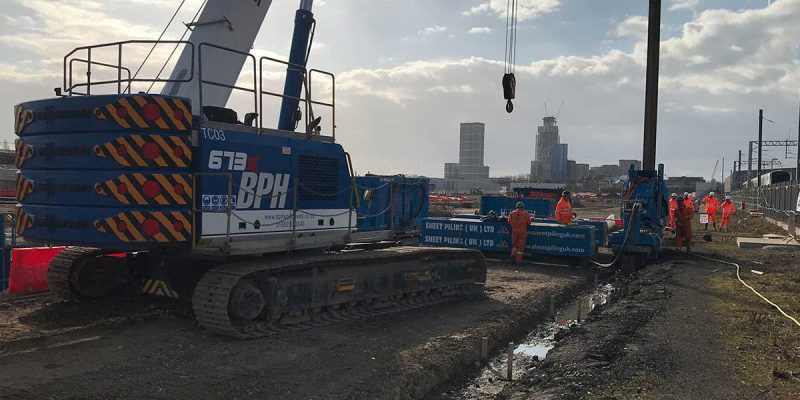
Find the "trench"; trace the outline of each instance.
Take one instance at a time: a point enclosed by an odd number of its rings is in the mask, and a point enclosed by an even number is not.
[[[555,317],[540,324],[533,330],[513,345],[512,381],[530,370],[537,368],[539,363],[546,358],[548,353],[557,343],[556,337],[560,332],[583,323],[586,317],[595,307],[606,304],[615,289],[611,283],[597,284],[593,289],[582,294],[563,306],[555,310]],[[436,390],[425,398],[429,400],[440,400],[444,399],[465,400],[488,400],[493,399],[510,383],[507,379],[507,350],[503,349],[499,354],[490,355],[489,359],[475,372]]]

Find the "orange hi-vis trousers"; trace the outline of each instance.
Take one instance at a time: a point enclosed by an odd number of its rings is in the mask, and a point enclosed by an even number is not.
[[[513,261],[518,264],[522,262],[525,252],[525,247],[527,240],[527,236],[528,234],[527,229],[519,231],[512,230],[512,253],[511,253]]]

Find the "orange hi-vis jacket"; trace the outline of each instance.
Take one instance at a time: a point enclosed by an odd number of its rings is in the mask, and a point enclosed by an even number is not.
[[[559,223],[566,225],[570,224],[572,220],[573,215],[571,203],[566,198],[562,196],[557,204],[556,209],[556,218]]]
[[[669,210],[670,216],[674,216],[675,211],[678,209],[678,203],[677,199],[670,198],[669,203]]]
[[[718,209],[719,205],[719,201],[716,197],[706,196],[703,200],[706,206],[706,210],[705,208],[706,213],[715,213]]]
[[[694,199],[690,196],[684,199],[684,206],[692,213],[696,212],[695,211],[693,200]]]
[[[727,216],[731,215],[735,213],[736,209],[735,203],[731,201],[724,201],[722,204],[722,212],[723,216]]]
[[[523,210],[517,209],[511,213],[508,218],[508,221],[511,226],[513,232],[523,232],[527,233],[528,227],[530,225],[532,218],[530,214]]]

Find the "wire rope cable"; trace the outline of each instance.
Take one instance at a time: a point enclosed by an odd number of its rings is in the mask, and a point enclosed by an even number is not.
[[[181,43],[176,43],[167,59],[166,59],[155,78],[151,83],[147,90],[147,93],[150,93],[156,82],[160,77],[174,55]],[[195,23],[200,13],[203,9],[207,2],[207,0],[204,0],[196,12],[192,19],[191,24]],[[189,26],[186,26],[186,28],[178,41],[178,42],[182,42],[187,34],[190,30]]]
[[[177,8],[160,34],[137,69],[133,76],[129,82],[126,90],[129,89],[133,82],[138,76],[144,66],[145,65],[157,46],[164,36],[174,20],[184,5],[187,0],[181,0]]]

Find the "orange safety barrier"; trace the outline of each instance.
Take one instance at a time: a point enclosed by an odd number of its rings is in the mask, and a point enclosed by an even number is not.
[[[9,291],[12,293],[31,293],[44,292],[48,290],[47,277],[47,272],[50,261],[60,252],[65,248],[63,247],[40,247],[38,248],[14,248],[12,252],[12,258],[11,269],[9,279]]]

